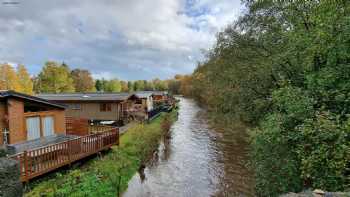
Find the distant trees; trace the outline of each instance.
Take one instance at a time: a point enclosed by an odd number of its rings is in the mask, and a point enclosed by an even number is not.
[[[129,93],[130,92],[131,92],[135,90],[134,87],[134,83],[132,81],[128,81],[127,84]]]
[[[129,82],[124,81],[120,81],[121,87],[121,91],[124,92],[129,92],[128,83]]]
[[[135,86],[133,86],[135,91],[139,91],[144,90],[145,86],[145,84],[143,80],[138,80],[134,82],[133,85]]]
[[[187,96],[192,96],[193,92],[192,84],[192,76],[190,75],[175,75],[174,79],[171,79],[166,81],[166,86],[165,84],[160,87],[161,89],[165,89],[170,91],[171,93],[176,94],[181,94]],[[161,83],[164,83],[164,81],[162,82],[161,80]]]
[[[157,90],[163,90],[161,91],[166,90],[168,89],[168,85],[166,81],[161,80],[157,78],[153,80],[152,81],[154,85],[154,88]]]
[[[74,87],[76,92],[91,92],[96,90],[95,88],[95,84],[94,80],[91,75],[91,74],[88,70],[82,69],[75,69],[71,71],[71,75],[73,80]]]
[[[111,80],[110,80],[106,82],[104,91],[107,92],[121,92],[121,87],[122,89],[120,81],[117,79],[113,79]]]
[[[24,65],[19,65],[15,68],[8,64],[0,64],[0,89],[6,89],[13,90],[29,94],[38,93],[53,93],[76,92],[92,92],[96,91],[103,92],[126,92],[141,91],[164,90],[168,90],[170,80],[163,80],[157,79],[149,80],[123,81],[116,78],[108,80],[103,78],[94,80],[89,70],[83,69],[75,69],[71,70],[69,66],[65,63],[60,63],[52,61],[47,61],[38,75],[31,77]]]

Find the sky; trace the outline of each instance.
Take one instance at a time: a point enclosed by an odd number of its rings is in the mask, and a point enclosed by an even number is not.
[[[189,74],[195,69],[197,62],[203,60],[203,51],[208,50],[215,41],[215,34],[237,18],[242,8],[240,0],[0,0],[0,63],[24,64],[32,75],[38,74],[47,60],[67,63],[72,68],[88,69],[92,74],[94,78],[118,78],[124,80],[150,79],[157,78],[164,79],[171,78],[176,74]]]

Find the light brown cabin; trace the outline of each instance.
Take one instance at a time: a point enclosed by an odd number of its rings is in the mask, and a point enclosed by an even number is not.
[[[67,106],[66,115],[70,117],[86,119],[90,120],[91,122],[102,121],[114,121],[117,125],[123,124],[123,122],[127,117],[126,111],[131,104],[135,99],[135,95],[127,93],[68,93],[64,94],[40,94],[36,96],[56,103],[63,104]]]

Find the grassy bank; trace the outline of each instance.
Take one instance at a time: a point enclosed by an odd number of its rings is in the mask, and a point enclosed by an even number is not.
[[[148,124],[135,124],[120,138],[120,147],[113,147],[111,151],[100,159],[96,158],[86,164],[80,168],[75,169],[62,173],[59,172],[47,178],[31,183],[29,191],[24,195],[29,197],[34,196],[111,196],[115,197],[119,193],[123,191],[127,188],[128,182],[137,171],[140,165],[146,161],[157,147],[161,137],[166,131],[165,126],[167,121],[168,124],[176,120],[177,113],[174,111],[168,114],[163,114]]]

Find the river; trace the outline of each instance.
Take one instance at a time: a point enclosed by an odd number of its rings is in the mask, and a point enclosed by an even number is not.
[[[245,166],[247,158],[247,148],[244,142],[244,128],[238,126],[233,132],[224,132],[219,129],[212,129],[208,124],[205,111],[198,106],[193,100],[185,98],[180,98],[180,107],[178,119],[171,128],[171,137],[162,139],[159,146],[158,151],[148,163],[144,171],[136,174],[130,181],[127,190],[123,193],[123,197],[196,197],[219,196],[253,196],[253,191],[251,174]]]

